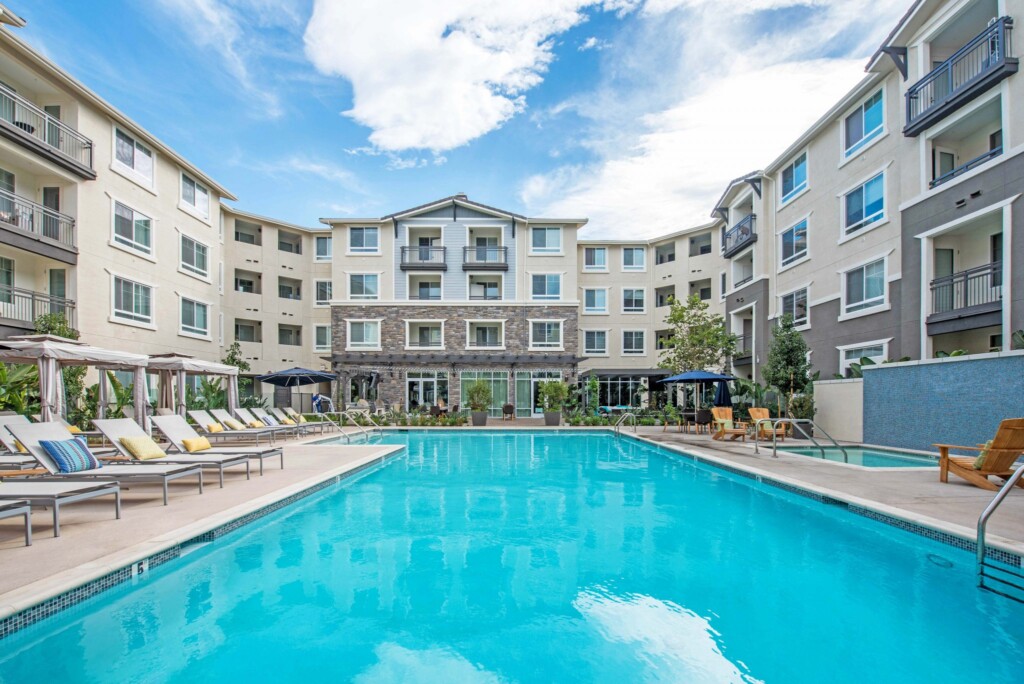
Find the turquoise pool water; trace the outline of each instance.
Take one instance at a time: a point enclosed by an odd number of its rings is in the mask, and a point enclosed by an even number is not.
[[[134,586],[117,587],[74,609],[0,641],[0,682],[612,682],[979,682],[1018,682],[1024,663],[1024,606],[974,588],[972,555],[838,509],[683,460],[631,439],[598,434],[425,432],[388,435],[385,442],[408,444],[406,453],[342,486],[331,488],[154,570]]]
[[[832,447],[824,447],[824,459],[826,460],[874,468],[901,467],[938,467],[938,462],[937,458],[886,449],[859,447],[845,447],[845,455],[842,450]],[[778,449],[785,452],[818,458],[823,458],[823,453],[822,449],[803,447],[791,447],[788,440],[786,444],[779,444]]]

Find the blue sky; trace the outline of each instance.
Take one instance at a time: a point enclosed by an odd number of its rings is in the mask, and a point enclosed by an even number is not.
[[[20,35],[234,192],[242,209],[310,226],[323,216],[377,216],[461,191],[482,202],[533,215],[591,217],[590,235],[650,235],[701,223],[728,179],[765,165],[863,75],[863,63],[910,0],[878,0],[868,18],[857,0],[751,0],[729,4],[706,0],[385,0],[150,0],[146,2],[19,0],[10,6],[30,22]]]

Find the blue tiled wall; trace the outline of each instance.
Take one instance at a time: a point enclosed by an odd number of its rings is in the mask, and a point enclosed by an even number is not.
[[[933,451],[932,443],[975,445],[991,439],[1003,418],[1024,417],[1024,356],[1015,354],[981,359],[957,359],[946,362],[911,365],[881,365],[864,372],[864,442],[870,444]]]

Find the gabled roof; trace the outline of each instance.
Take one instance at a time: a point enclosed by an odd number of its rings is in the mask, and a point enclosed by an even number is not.
[[[12,11],[2,3],[0,3],[0,23],[4,23],[19,28],[26,26],[26,21]]]
[[[917,12],[925,2],[925,0],[915,0],[898,22],[869,60],[864,71],[870,71],[884,53],[883,49],[892,45],[893,41],[908,25]]]
[[[328,234],[328,228],[300,226],[300,225],[244,211],[221,202],[221,207],[222,211],[260,224],[270,224],[300,231],[306,232]]]
[[[725,190],[719,200],[717,201],[711,214],[711,218],[720,218],[716,212],[727,200],[730,197],[737,186],[748,183],[750,181],[764,177],[764,172],[761,170],[757,170],[736,178],[729,182]]]
[[[401,211],[382,217],[382,221],[409,216],[440,208],[448,205],[461,206],[505,218],[514,218],[526,220],[526,216],[498,209],[484,204],[469,200],[467,195],[460,193]]]

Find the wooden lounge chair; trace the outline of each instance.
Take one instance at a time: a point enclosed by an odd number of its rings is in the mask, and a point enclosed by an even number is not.
[[[769,410],[766,408],[750,407],[748,411],[751,421],[757,426],[755,440],[772,440],[773,434],[778,441],[784,441],[786,434],[786,429],[784,425],[780,425],[777,429],[773,428],[773,424],[763,423],[758,424],[758,420],[770,420]]]
[[[711,437],[716,440],[723,440],[727,437],[734,441],[738,439],[745,441],[747,430],[747,424],[742,422],[737,422],[733,421],[733,412],[731,408],[725,407],[716,407],[711,409],[715,424],[715,431]]]
[[[988,445],[980,445],[975,447],[941,444],[933,444],[939,449],[940,461],[940,482],[948,482],[948,473],[953,473],[974,485],[989,490],[999,490],[999,485],[989,480],[990,475],[1007,480],[1014,472],[1012,467],[1017,458],[1024,453],[1024,418],[1002,420],[994,437]],[[979,465],[975,456],[953,456],[948,452],[952,449],[979,452],[984,455],[983,462]],[[1017,481],[1018,486],[1024,487],[1024,479]]]

